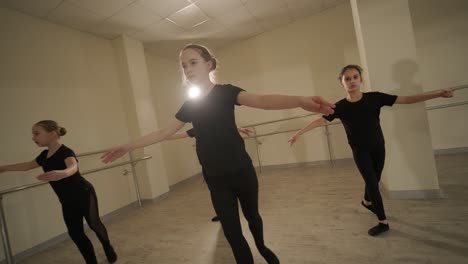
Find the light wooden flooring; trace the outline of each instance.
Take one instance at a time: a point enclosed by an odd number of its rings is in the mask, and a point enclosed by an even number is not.
[[[266,244],[277,253],[283,264],[304,263],[348,264],[433,263],[468,263],[468,154],[442,155],[436,158],[441,186],[447,198],[434,200],[384,200],[391,227],[390,232],[380,237],[369,237],[366,230],[376,223],[376,217],[359,205],[363,190],[363,182],[353,162],[345,162],[333,167],[322,165],[270,170],[259,175],[260,185],[260,207],[264,222]],[[210,222],[213,212],[208,191],[200,177],[178,187],[165,198],[152,204],[146,204],[143,209],[130,209],[106,223],[112,241],[119,255],[118,263],[205,264],[223,264],[234,263],[231,251],[218,224]],[[50,248],[21,262],[25,264],[60,263],[82,263],[81,255],[70,240]],[[256,250],[245,221],[243,221],[244,233],[250,243],[256,263],[265,263]],[[94,234],[89,233],[101,263],[106,263],[104,254]]]

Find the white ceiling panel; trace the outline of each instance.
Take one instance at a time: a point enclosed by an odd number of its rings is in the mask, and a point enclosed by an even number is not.
[[[47,15],[50,11],[56,8],[63,0],[40,0],[42,1],[34,0],[5,0],[2,4],[7,7],[35,16],[39,17],[43,17]]]
[[[190,29],[198,24],[199,24],[209,19],[195,4],[192,4],[184,8],[169,16],[168,18],[175,23],[181,27],[185,29]]]
[[[324,4],[323,0],[285,0],[286,3],[288,7],[288,9],[290,13],[294,19],[297,19],[312,15],[316,12],[318,12],[324,8]]]
[[[132,3],[137,0],[65,0],[72,3],[78,6],[85,8],[103,16],[108,17],[113,15],[123,8],[128,7]],[[41,1],[43,0],[38,0]]]
[[[239,7],[234,9],[230,12],[223,15],[217,16],[216,15],[215,20],[219,21],[222,24],[227,27],[229,27],[251,21],[255,21],[255,17],[249,12],[245,6],[241,6]]]
[[[162,19],[164,20],[159,21],[144,28],[143,30],[131,35],[141,40],[146,43],[149,42],[153,42],[165,40],[165,41],[170,40],[177,39],[184,31],[184,29],[178,26],[172,22],[167,19]]]
[[[201,42],[213,47],[221,47],[240,40],[245,39],[282,26],[301,18],[312,15],[342,3],[347,0],[0,0],[0,5],[24,13],[106,38],[111,39],[125,34],[142,41],[149,50],[164,54],[168,52],[175,52],[187,43]]]
[[[222,16],[226,14],[228,14],[233,10],[235,9],[243,6],[243,3],[239,0],[222,0],[224,1],[216,0],[198,0],[195,4],[208,16],[214,18],[212,17]]]
[[[160,16],[165,18],[178,11],[192,4],[191,3],[191,2],[187,0],[140,0],[143,2],[149,7],[157,14]]]
[[[277,12],[278,10],[282,10],[287,11],[287,4],[282,0],[248,0],[245,5],[248,10],[256,17],[264,16],[269,14],[273,12]]]
[[[123,9],[109,19],[107,23],[121,27],[124,32],[128,34],[129,33],[138,31],[142,30],[147,26],[163,19],[154,12],[143,2],[138,1],[131,5],[127,8]]]
[[[91,26],[104,20],[105,16],[101,16],[87,9],[80,7],[69,2],[64,1],[56,8],[49,12],[46,18],[51,21],[55,23],[65,25],[74,28],[85,30]]]

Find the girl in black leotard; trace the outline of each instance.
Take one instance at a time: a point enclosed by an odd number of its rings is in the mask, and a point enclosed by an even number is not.
[[[337,102],[334,114],[324,116],[312,122],[307,126],[300,130],[288,140],[293,145],[299,137],[306,132],[336,118],[340,119],[345,129],[349,144],[352,150],[355,162],[365,182],[365,192],[364,199],[360,202],[363,206],[377,215],[379,223],[368,231],[369,235],[374,236],[378,235],[389,230],[389,226],[387,221],[381,196],[379,189],[379,184],[385,160],[385,144],[383,135],[380,124],[380,109],[384,106],[391,106],[394,104],[411,104],[439,97],[451,97],[454,92],[450,89],[445,89],[428,92],[410,96],[402,96],[390,95],[378,92],[373,92],[361,93],[360,88],[362,83],[362,79],[361,75],[362,71],[361,67],[357,65],[347,65],[340,72],[339,79],[347,94],[347,97]]]
[[[190,84],[198,85],[202,92],[200,97],[185,102],[175,116],[171,123],[166,127],[142,137],[133,142],[113,149],[101,157],[104,162],[110,162],[122,156],[131,150],[160,142],[177,132],[188,122],[192,123],[195,130],[196,148],[199,160],[202,165],[215,210],[219,217],[225,235],[232,249],[237,263],[244,264],[253,264],[253,258],[250,248],[242,233],[238,209],[238,201],[248,222],[258,250],[269,264],[279,263],[277,256],[265,245],[263,237],[263,224],[258,207],[258,183],[256,173],[251,160],[245,149],[244,142],[237,129],[234,116],[234,109],[236,105],[245,105],[251,107],[265,109],[285,109],[301,107],[306,110],[329,114],[333,113],[333,105],[318,97],[271,95],[259,95],[248,93],[238,87],[227,84],[214,84],[210,78],[210,73],[216,69],[217,62],[207,48],[197,45],[188,45],[181,50],[180,61],[185,77]]]
[[[65,128],[59,126],[55,121],[49,120],[45,120],[37,123],[32,127],[33,141],[40,147],[46,147],[35,160],[28,162],[10,165],[0,166],[0,172],[11,171],[26,171],[42,166],[44,173],[36,177],[40,180],[49,182],[59,199],[62,206],[63,217],[69,234],[71,238],[77,246],[87,264],[98,264],[95,254],[93,246],[84,231],[83,218],[86,220],[90,228],[95,232],[103,247],[107,258],[110,263],[114,263],[117,259],[117,255],[110,243],[107,231],[99,217],[98,204],[96,193],[92,185],[82,177],[78,169],[78,164],[74,151],[60,143],[60,137],[66,134]]]

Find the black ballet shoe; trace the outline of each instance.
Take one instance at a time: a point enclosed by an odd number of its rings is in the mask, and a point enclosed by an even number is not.
[[[362,201],[361,200],[361,205],[373,213],[376,214],[374,206],[371,204],[372,205],[367,205]]]
[[[117,260],[117,255],[115,251],[111,245],[104,247],[105,254],[109,263],[115,263]]]
[[[368,234],[371,236],[376,236],[385,232],[389,231],[389,225],[387,224],[379,223],[379,224],[375,226],[368,230]]]
[[[265,247],[263,250],[259,251],[260,253],[264,258],[267,262],[269,264],[280,264],[280,262],[278,258],[270,249]]]
[[[216,216],[211,219],[212,222],[216,222],[220,221],[219,216]]]

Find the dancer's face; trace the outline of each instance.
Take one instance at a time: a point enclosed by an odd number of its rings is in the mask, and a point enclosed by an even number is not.
[[[58,139],[58,134],[54,131],[50,132],[46,131],[43,127],[35,125],[32,129],[32,139],[39,147],[43,147],[48,145]]]
[[[209,81],[209,74],[211,70],[212,66],[212,62],[205,61],[205,59],[200,55],[198,51],[194,49],[188,48],[181,53],[180,59],[182,70],[183,68],[184,75],[187,81],[192,84],[202,84]]]
[[[362,79],[360,73],[355,69],[349,69],[344,72],[344,73],[341,80],[341,83],[344,88],[347,92],[352,92],[359,91],[362,83]]]

